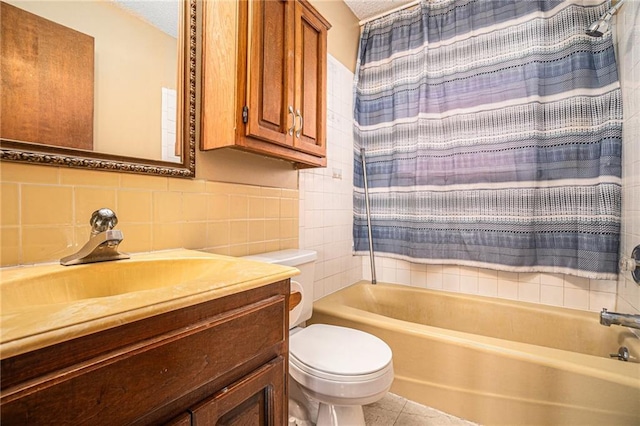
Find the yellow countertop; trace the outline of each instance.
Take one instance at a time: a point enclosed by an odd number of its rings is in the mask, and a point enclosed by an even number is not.
[[[296,268],[183,249],[133,255],[131,259],[66,267],[56,264],[51,264],[0,269],[0,358],[6,358],[130,322],[287,279],[300,273]]]

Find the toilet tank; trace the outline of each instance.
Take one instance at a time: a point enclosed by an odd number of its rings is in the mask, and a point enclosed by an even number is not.
[[[311,250],[293,249],[284,250],[265,253],[256,254],[244,257],[246,259],[294,267],[300,270],[301,274],[291,278],[291,282],[296,281],[301,285],[303,292],[301,315],[295,324],[290,324],[290,329],[309,319],[312,315],[314,280],[315,262],[317,258],[317,252]]]

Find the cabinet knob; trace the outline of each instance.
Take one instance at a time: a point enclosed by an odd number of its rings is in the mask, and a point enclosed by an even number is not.
[[[294,130],[295,126],[295,118],[293,106],[290,105],[288,109],[289,113],[291,116],[292,125],[291,126],[288,130],[288,133],[290,136],[293,135]]]
[[[296,116],[300,118],[300,126],[296,131],[296,138],[300,138],[300,137],[304,124],[303,118],[301,114],[299,109],[297,109],[296,112]]]

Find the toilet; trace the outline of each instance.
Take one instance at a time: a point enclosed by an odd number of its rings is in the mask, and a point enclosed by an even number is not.
[[[296,267],[301,271],[301,275],[291,278],[291,291],[301,291],[302,302],[290,312],[289,369],[290,377],[306,400],[291,399],[297,390],[290,386],[290,413],[289,426],[311,424],[304,419],[298,419],[295,413],[301,403],[310,412],[314,412],[313,405],[318,404],[316,424],[320,426],[365,426],[362,406],[378,401],[388,392],[394,377],[391,350],[385,342],[375,336],[358,330],[323,324],[314,324],[303,328],[299,325],[310,318],[312,313],[315,260],[317,256],[316,251],[292,249],[248,256],[248,259]]]

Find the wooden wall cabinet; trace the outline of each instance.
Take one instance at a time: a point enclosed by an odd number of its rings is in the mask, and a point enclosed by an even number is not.
[[[2,390],[0,401],[0,420],[3,425],[80,424],[103,425],[146,424],[199,425],[232,424],[286,425],[287,403],[288,300],[289,280],[279,282],[134,322],[6,359],[1,360]]]
[[[305,0],[240,0],[225,2],[208,0],[204,2],[203,20],[201,149],[207,150],[225,147],[234,147],[295,162],[299,167],[326,167],[326,86],[327,32],[331,25]]]

